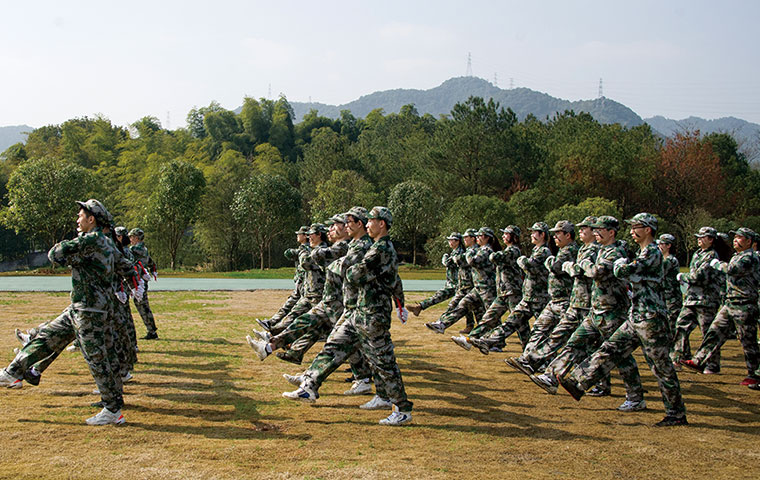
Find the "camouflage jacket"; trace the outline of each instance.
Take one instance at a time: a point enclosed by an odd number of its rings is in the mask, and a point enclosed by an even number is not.
[[[569,300],[573,285],[573,278],[561,269],[564,262],[575,262],[579,249],[577,244],[573,241],[560,249],[552,262],[548,266],[549,275],[548,278],[548,292],[553,301]]]
[[[491,253],[489,258],[496,268],[497,290],[497,295],[503,297],[522,294],[523,280],[523,272],[517,265],[516,260],[520,257],[521,253],[518,247],[514,245],[510,245],[499,251]]]
[[[441,261],[442,265],[446,267],[446,281],[445,288],[456,288],[458,284],[459,267],[454,259],[457,256],[464,253],[464,249],[460,246],[450,252],[443,255]]]
[[[550,250],[546,245],[536,246],[532,249],[531,256],[526,259],[522,266],[525,276],[523,283],[523,300],[533,302],[545,302],[549,300],[548,289],[548,275],[549,273],[544,264],[546,260],[551,254]]]
[[[751,248],[742,252],[734,254],[727,266],[726,276],[727,278],[726,303],[730,305],[739,305],[756,304],[758,300],[758,288],[760,288],[760,260]]]
[[[145,270],[149,273],[155,272],[157,268],[156,264],[150,256],[144,242],[140,242],[135,245],[132,245],[129,247],[133,256],[134,256],[136,262],[139,262]]]
[[[357,286],[345,281],[348,268],[358,263],[362,260],[372,244],[371,238],[366,234],[359,239],[353,239],[349,242],[347,254],[339,260],[331,264],[331,268],[336,269],[340,272],[342,283],[342,291],[344,308],[348,309],[357,308],[358,302],[359,290]]]
[[[315,248],[311,253],[311,257],[319,262],[328,263],[328,267],[325,270],[325,279],[322,297],[322,303],[326,305],[336,301],[342,303],[342,292],[343,278],[339,268],[330,268],[333,263],[337,262],[347,254],[349,244],[348,240],[344,239],[334,243],[329,247],[323,247]]]
[[[496,286],[495,269],[489,258],[493,251],[490,246],[486,245],[473,250],[468,250],[465,255],[466,261],[471,268],[474,287],[481,292],[486,292],[490,291],[492,296],[496,294]]]
[[[81,234],[75,239],[61,242],[52,247],[48,253],[48,257],[51,262],[71,266],[72,270],[72,286],[71,297],[72,307],[77,310],[99,312],[107,312],[113,293],[114,269],[114,254],[115,246],[112,240],[104,235],[100,226],[89,232]]]
[[[398,274],[397,255],[389,236],[386,235],[373,243],[361,261],[348,269],[346,276],[346,281],[359,287],[358,307],[363,311],[372,314],[381,314],[388,317],[389,322],[392,309],[393,296],[401,295],[400,301],[403,306],[404,301],[403,294],[403,288]]]
[[[724,286],[720,281],[721,273],[709,266],[711,260],[719,258],[716,251],[711,248],[707,250],[699,250],[695,252],[691,259],[689,272],[684,274],[682,277],[686,283],[686,293],[684,305],[689,306],[717,306],[720,302],[721,291]]]
[[[665,313],[665,302],[662,294],[663,272],[663,256],[656,243],[652,242],[644,248],[639,251],[637,256],[631,261],[617,265],[614,269],[615,277],[629,280],[632,293],[632,311],[643,315],[655,313]]]
[[[468,291],[474,287],[471,267],[469,265],[466,260],[466,251],[476,250],[478,248],[477,243],[465,249],[460,248],[458,253],[449,257],[458,267],[457,288],[458,291]]]
[[[663,297],[667,305],[671,305],[675,304],[680,305],[683,297],[677,276],[680,271],[680,266],[677,259],[674,255],[670,255],[663,260]]]
[[[294,279],[295,289],[301,294],[303,294],[303,287],[305,276],[305,271],[301,266],[301,256],[310,254],[311,247],[307,244],[301,244],[296,248],[287,249],[284,253],[285,257],[295,263],[295,270]]]
[[[325,280],[324,261],[315,260],[310,254],[299,256],[300,264],[305,272],[303,297],[313,301],[321,298]],[[323,242],[314,249],[326,248],[327,244]]]
[[[136,262],[129,248],[124,248],[123,250],[114,245],[114,270],[115,272],[113,286],[114,291],[121,291],[125,283],[130,290],[134,288],[132,281],[133,277],[139,279],[140,274],[138,272],[135,268]]]
[[[570,270],[573,283],[569,306],[578,309],[589,309],[591,305],[591,292],[593,280],[585,275],[583,269],[580,268],[579,264],[588,259],[592,264],[596,262],[596,258],[600,247],[599,243],[593,242],[581,246],[578,252],[575,262]]]
[[[624,247],[619,240],[609,245],[600,247],[595,262],[586,259],[578,263],[585,275],[593,280],[591,291],[591,307],[594,313],[599,314],[614,310],[627,311],[630,305],[630,300],[628,296],[628,282],[615,276],[613,270],[615,260],[622,258],[627,259],[627,254]]]

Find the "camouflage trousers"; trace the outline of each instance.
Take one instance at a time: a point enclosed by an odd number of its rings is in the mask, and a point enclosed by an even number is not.
[[[78,341],[81,351],[98,388],[101,393],[101,398],[106,408],[113,412],[120,410],[123,405],[121,378],[118,374],[118,361],[113,344],[114,337],[107,313],[83,311],[68,307],[61,315],[40,329],[36,337],[23,347],[6,369],[9,374],[17,378],[22,378],[27,369],[41,361],[58,354],[74,339]]]
[[[474,320],[481,318],[485,310],[485,306],[480,296],[475,288],[474,288],[465,293],[458,301],[459,293],[452,299],[446,311],[440,316],[439,321],[447,328],[451,326],[468,314],[474,315]],[[469,323],[469,315],[468,320]]]
[[[469,332],[468,336],[474,338],[481,338],[488,335],[501,324],[501,317],[508,311],[513,312],[522,299],[521,295],[517,295],[501,296],[497,296],[489,306],[479,323],[473,330]],[[503,347],[503,345],[498,346]]]
[[[717,306],[690,306],[684,305],[681,310],[677,320],[674,341],[671,353],[671,358],[673,362],[691,358],[691,353],[689,337],[692,331],[699,325],[704,338],[717,312]],[[705,362],[705,367],[716,372],[720,370],[720,349],[716,349],[712,354]]]
[[[559,322],[553,329],[544,342],[540,342],[534,347],[529,348],[527,345],[521,356],[521,360],[528,361],[535,371],[545,368],[555,357],[560,350],[564,346],[583,320],[589,314],[589,309],[584,309],[572,307],[568,307]]]
[[[704,337],[702,344],[692,359],[700,366],[719,349],[728,338],[732,338],[733,330],[730,324],[734,324],[744,351],[745,361],[749,376],[760,378],[760,351],[757,340],[758,304],[750,304],[740,305],[726,304],[721,308]]]
[[[299,285],[296,286],[280,309],[267,321],[271,325],[275,325],[285,317],[293,308],[301,297],[301,289]]]
[[[270,332],[272,335],[276,335],[282,332],[298,317],[306,313],[317,305],[321,299],[313,297],[300,297],[288,314],[277,323],[268,322],[270,326]]]
[[[132,370],[137,360],[137,338],[133,319],[128,301],[123,303],[117,300],[114,302],[113,317],[112,315],[115,337],[114,345],[118,355],[119,365],[119,374],[122,377]]]
[[[286,354],[294,360],[302,361],[304,354],[324,335],[331,331],[333,324],[333,320],[337,320],[343,310],[342,301],[336,301],[330,306],[326,306],[322,301],[306,313],[295,319],[285,330],[271,338],[270,343],[273,350],[284,347],[289,344],[291,345]]]
[[[420,307],[424,310],[428,308],[444,301],[454,296],[456,292],[456,287],[444,287],[436,292],[433,296],[424,300],[420,302]]]
[[[359,350],[358,337],[351,337],[343,333],[343,325],[351,318],[357,314],[355,307],[345,310],[330,333],[323,348],[313,361],[310,366],[303,374],[305,384],[316,392],[331,373],[346,361],[350,363],[352,373],[355,379],[368,379],[373,376],[368,364]],[[376,394],[382,398],[387,399],[387,395],[381,390],[381,386],[376,386]]]
[[[591,312],[580,324],[554,359],[545,369],[545,373],[550,376],[565,377],[573,367],[586,359],[627,320],[627,312],[614,310],[601,313]],[[638,401],[643,400],[643,389],[637,364],[630,352],[616,364],[625,384],[627,400]],[[609,377],[601,380],[601,387],[609,390]]]
[[[157,330],[154,317],[150,307],[148,296],[148,288],[149,282],[145,282],[145,291],[141,300],[134,299],[135,306],[142,319],[148,334],[157,332]]]
[[[670,331],[671,344],[675,341],[677,320],[680,314],[682,307],[682,301],[680,297],[676,298],[665,298],[666,308],[666,314],[667,314],[669,333]],[[672,351],[672,344],[671,349]]]
[[[487,338],[488,343],[492,345],[503,345],[508,337],[517,332],[518,336],[524,349],[530,337],[530,327],[529,320],[533,317],[538,318],[548,302],[548,299],[543,301],[528,301],[523,298],[503,323],[498,327],[493,330]]]
[[[635,349],[641,346],[645,358],[652,372],[657,379],[667,416],[683,417],[686,412],[676,371],[669,357],[670,343],[669,331],[666,314],[653,312],[645,314],[636,312],[605,341],[596,352],[577,366],[568,377],[576,382],[581,389],[585,391],[608,375],[611,370],[625,361]]]
[[[544,344],[548,342],[551,335],[554,329],[560,322],[569,306],[569,299],[564,299],[556,300],[552,299],[544,308],[533,324],[528,341],[524,346],[522,356],[529,354]]]

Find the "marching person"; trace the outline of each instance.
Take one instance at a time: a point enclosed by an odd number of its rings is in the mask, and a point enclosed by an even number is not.
[[[143,321],[147,331],[146,335],[141,339],[148,340],[153,340],[158,339],[157,329],[153,313],[150,307],[148,295],[148,285],[151,273],[157,279],[157,268],[144,243],[144,233],[142,229],[138,228],[133,228],[128,234],[130,242],[130,250],[135,260],[142,270],[141,274],[145,282],[145,291],[141,299],[134,298],[135,305]]]
[[[676,323],[682,307],[683,297],[678,279],[680,268],[675,249],[675,237],[670,234],[662,234],[656,242],[663,256],[663,295],[665,302],[671,338],[675,338]]]

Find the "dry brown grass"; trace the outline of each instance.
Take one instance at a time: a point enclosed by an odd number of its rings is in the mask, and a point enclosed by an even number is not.
[[[313,407],[286,401],[279,394],[291,388],[280,376],[299,369],[273,357],[262,363],[255,359],[243,340],[253,318],[273,312],[285,298],[286,292],[153,293],[151,297],[162,340],[142,343],[135,381],[126,385],[126,426],[93,428],[82,421],[95,412],[92,381],[79,354],[64,353],[44,376],[41,386],[0,391],[0,478],[133,478],[137,479],[352,478],[756,478],[756,466],[760,458],[760,394],[738,385],[745,371],[738,341],[729,342],[724,354],[724,374],[712,376],[681,373],[691,427],[657,429],[650,427],[664,415],[652,373],[643,370],[649,411],[622,415],[614,409],[623,400],[621,383],[614,378],[613,397],[575,402],[567,395],[547,396],[526,378],[503,365],[504,353],[485,357],[475,351],[465,352],[443,336],[435,335],[421,325],[441,312],[435,307],[404,326],[394,323],[392,334],[408,393],[415,404],[413,425],[399,429],[376,425],[386,412],[365,412],[356,407],[366,399],[339,395],[348,387],[344,372],[337,373],[322,387],[320,401]],[[9,362],[16,343],[11,330],[54,318],[69,302],[64,294],[0,294],[0,362]],[[516,338],[508,346],[508,355],[519,353]]]

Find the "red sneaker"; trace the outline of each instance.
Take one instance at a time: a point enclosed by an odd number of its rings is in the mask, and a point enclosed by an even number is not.
[[[749,386],[756,385],[760,384],[760,379],[753,377],[749,377],[748,375],[740,384],[740,385],[745,386]]]
[[[684,366],[690,369],[701,373],[704,370],[697,363],[690,359],[688,360],[683,360],[679,363]]]

